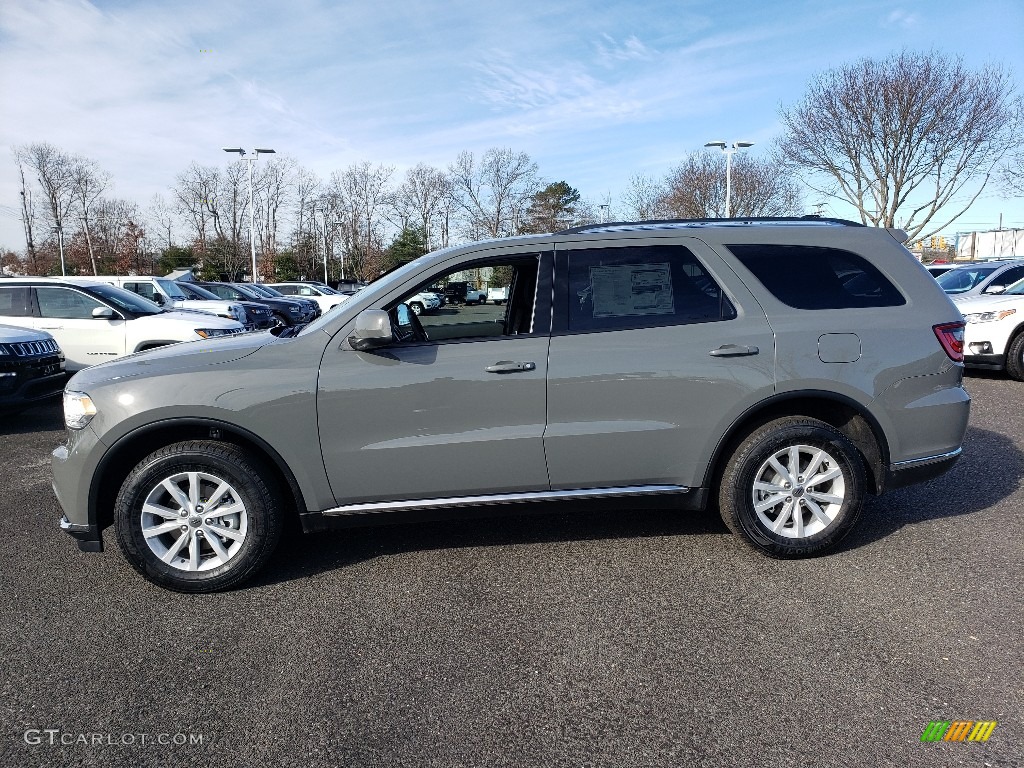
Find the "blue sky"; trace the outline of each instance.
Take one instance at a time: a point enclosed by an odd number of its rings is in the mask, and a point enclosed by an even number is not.
[[[613,209],[635,173],[661,177],[685,155],[713,139],[755,141],[752,153],[766,152],[779,133],[778,108],[798,101],[813,75],[866,56],[885,57],[905,47],[962,56],[971,67],[1004,63],[1024,90],[1024,4],[1019,0],[786,2],[517,1],[461,0],[376,2],[155,1],[5,0],[0,10],[0,246],[23,249],[12,146],[43,140],[93,159],[114,176],[113,195],[145,204],[193,160],[205,165],[227,163],[221,146],[272,147],[325,177],[358,161],[395,166],[399,175],[419,161],[445,168],[462,149],[479,153],[498,145],[531,154],[546,181],[565,180],[596,203],[610,195]],[[1004,226],[1024,226],[1024,198],[1009,199],[992,187],[951,230],[996,227],[1001,212]],[[833,203],[825,212],[847,216],[851,211]]]

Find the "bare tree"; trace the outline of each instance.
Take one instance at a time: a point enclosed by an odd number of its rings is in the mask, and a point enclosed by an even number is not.
[[[435,238],[435,221],[438,222],[438,228],[443,230],[443,218],[446,208],[450,202],[452,186],[449,177],[441,170],[421,163],[407,171],[404,182],[397,191],[395,198],[396,209],[400,212],[401,228],[405,228],[411,222],[422,229],[426,242],[427,251],[431,250],[434,243],[443,238]]]
[[[161,194],[154,194],[146,213],[147,219],[151,224],[151,228],[159,232],[166,242],[166,247],[170,248],[173,244],[173,238],[172,234],[176,220],[175,214],[173,210]]]
[[[935,52],[919,53],[904,51],[886,60],[865,59],[815,77],[801,102],[780,112],[785,132],[778,145],[781,158],[801,173],[815,191],[846,201],[858,209],[862,222],[887,227],[900,226],[917,240],[950,225],[979,197],[993,170],[1008,151],[1020,145],[1021,103],[1015,96],[1009,75],[995,64],[977,72],[968,71],[960,58],[948,59]]]
[[[92,271],[94,275],[98,275],[96,258],[91,235],[91,223],[90,219],[91,207],[110,186],[111,178],[109,174],[99,168],[95,162],[86,158],[76,157],[73,162],[71,183],[73,196],[81,215],[82,229],[86,239]]]
[[[664,183],[646,175],[635,175],[630,180],[628,189],[623,195],[622,204],[624,208],[624,218],[633,221],[647,221],[667,218],[671,215],[665,207],[665,201],[668,191]]]
[[[330,204],[337,217],[339,238],[341,242],[343,258],[350,268],[351,273],[364,279],[377,277],[384,252],[385,230],[384,212],[393,205],[393,196],[389,184],[394,168],[385,166],[372,166],[369,162],[355,163],[343,172],[335,172],[332,176],[328,193],[332,199]]]
[[[670,172],[664,184],[664,195],[658,210],[671,217],[686,218],[719,218],[725,216],[727,186],[725,160],[718,151],[704,150],[690,155]],[[737,154],[732,158],[730,201],[731,215],[743,217],[799,215],[801,206],[800,186],[781,164],[772,160],[762,160],[747,154]]]
[[[1019,149],[1000,170],[1000,175],[999,179],[1001,188],[1008,193],[1014,196],[1024,196],[1024,149]]]
[[[472,152],[462,151],[449,169],[454,196],[464,216],[467,236],[472,240],[482,237],[497,238],[513,235],[518,231],[531,198],[540,188],[537,165],[526,153],[516,153],[506,148],[492,148],[485,151],[478,164]]]
[[[263,254],[264,259],[272,260],[277,250],[278,234],[282,212],[287,205],[293,190],[294,178],[299,164],[292,156],[275,156],[258,167],[260,172],[254,177],[256,215],[255,219],[260,243],[259,251]]]
[[[37,225],[38,212],[32,197],[33,190],[26,180],[25,170],[27,162],[25,158],[16,148],[14,152],[20,179],[21,217],[25,233],[27,254],[30,268],[34,269],[36,256],[35,229]]]
[[[75,160],[72,156],[47,143],[42,142],[16,147],[14,151],[20,167],[27,168],[35,175],[43,194],[46,205],[46,214],[57,235],[61,248],[63,248],[64,225],[74,204],[73,183],[73,175]]]

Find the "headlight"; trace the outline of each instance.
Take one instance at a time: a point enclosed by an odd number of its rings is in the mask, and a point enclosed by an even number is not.
[[[205,339],[227,335],[232,335],[235,331],[231,329],[195,329],[195,331],[201,338]]]
[[[81,429],[87,426],[98,411],[88,394],[72,391],[65,391],[63,397],[64,420],[67,427],[71,429]]]
[[[1016,309],[1004,309],[1002,310],[968,314],[964,316],[966,323],[971,324],[1000,321],[1016,313]]]
[[[302,311],[301,307],[295,306],[290,306],[289,308],[289,312],[293,314],[298,314]]]

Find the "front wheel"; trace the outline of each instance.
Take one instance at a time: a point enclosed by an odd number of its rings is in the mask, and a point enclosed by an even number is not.
[[[1024,332],[1022,332],[1012,341],[1008,348],[1006,358],[1006,370],[1009,376],[1014,379],[1020,381],[1024,381]]]
[[[806,417],[787,417],[770,422],[755,430],[737,447],[724,472],[719,495],[720,511],[726,525],[750,545],[768,555],[781,558],[805,557],[822,553],[835,546],[854,526],[862,511],[865,495],[865,471],[859,451],[843,434],[826,423]]]
[[[114,516],[118,543],[130,564],[151,582],[179,592],[211,592],[234,587],[255,574],[267,562],[280,537],[282,523],[278,502],[267,468],[233,444],[208,441],[187,441],[166,446],[143,459],[127,477],[117,497]]]

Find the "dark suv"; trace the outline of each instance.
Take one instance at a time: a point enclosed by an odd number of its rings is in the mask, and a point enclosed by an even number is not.
[[[283,298],[275,298],[267,296],[246,284],[211,282],[195,282],[200,287],[206,289],[220,298],[238,301],[245,301],[263,304],[271,309],[278,325],[287,326],[292,326],[308,322],[316,316],[316,310],[310,305],[313,303]]]
[[[87,550],[101,549],[101,530],[113,523],[121,549],[135,568],[156,583],[180,591],[209,591],[238,585],[266,563],[288,519],[298,518],[305,530],[520,510],[542,502],[563,502],[586,511],[606,503],[625,509],[662,504],[684,512],[716,507],[729,527],[754,549],[777,558],[826,553],[854,528],[868,495],[937,477],[958,460],[971,402],[962,386],[964,322],[961,313],[906,248],[904,232],[812,218],[623,223],[447,248],[403,265],[305,327],[183,345],[89,368],[70,380],[64,399],[68,442],[53,453],[54,488],[66,515],[61,524]],[[505,305],[457,306],[417,317],[408,302],[422,290],[472,271],[509,285]]]
[[[51,335],[45,332],[4,325],[0,325],[0,413],[10,414],[36,404],[53,401],[59,398],[67,380],[64,355]]]

